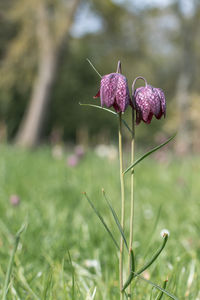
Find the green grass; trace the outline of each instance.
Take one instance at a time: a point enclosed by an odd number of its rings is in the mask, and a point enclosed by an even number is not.
[[[40,149],[34,152],[23,151],[9,146],[1,146],[0,151],[0,297],[2,297],[4,283],[11,253],[14,246],[14,237],[23,222],[28,222],[27,228],[22,234],[15,257],[7,295],[7,299],[92,299],[91,295],[96,287],[95,300],[105,300],[119,299],[118,284],[118,257],[115,246],[82,194],[85,191],[103,216],[118,241],[119,234],[111,214],[101,193],[102,186],[119,216],[120,210],[120,196],[118,172],[118,162],[99,158],[93,153],[88,153],[76,168],[67,168],[65,157],[61,160],[54,160],[48,148]],[[164,279],[168,278],[167,290],[175,295],[180,299],[194,300],[200,299],[199,287],[200,283],[200,225],[199,220],[200,210],[199,206],[200,184],[200,158],[196,157],[182,158],[170,158],[169,163],[162,164],[150,157],[136,167],[134,249],[136,257],[136,269],[140,268],[154,253],[162,242],[160,235],[161,229],[166,228],[170,231],[170,237],[165,249],[157,260],[148,270],[149,279],[162,287]],[[135,300],[156,299],[157,291],[151,286],[137,278],[135,282]],[[20,205],[12,207],[8,198],[13,194],[19,195],[21,200]],[[126,174],[126,211],[129,212],[129,174]],[[160,206],[161,210],[159,219],[155,227],[156,219]],[[125,225],[128,229],[128,218]],[[162,299],[169,299],[166,295]]]

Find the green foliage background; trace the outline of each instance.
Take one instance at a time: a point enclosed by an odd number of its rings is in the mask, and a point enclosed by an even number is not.
[[[131,2],[125,1],[121,5],[111,1],[82,1],[76,16],[77,21],[81,12],[85,7],[89,8],[88,19],[91,13],[101,19],[101,27],[99,31],[78,36],[72,34],[66,43],[60,59],[60,64],[57,74],[57,79],[52,93],[50,106],[46,113],[47,117],[43,132],[45,139],[49,139],[52,130],[59,127],[62,132],[64,140],[71,140],[75,142],[78,128],[87,127],[92,139],[105,129],[111,133],[115,125],[108,115],[95,111],[95,117],[92,110],[87,109],[83,112],[78,103],[83,102],[99,103],[91,97],[96,94],[99,87],[99,78],[86,61],[89,57],[102,75],[116,70],[117,61],[121,59],[123,72],[128,78],[130,88],[135,77],[141,75],[145,76],[148,82],[153,85],[162,88],[165,92],[167,100],[168,110],[166,123],[153,123],[154,132],[164,126],[163,131],[169,134],[179,125],[180,119],[174,117],[174,111],[177,111],[176,99],[177,85],[180,74],[186,70],[191,79],[188,93],[199,93],[198,77],[199,73],[198,63],[200,59],[199,53],[199,22],[200,6],[198,1],[193,1],[194,11],[192,15],[184,14],[182,10],[183,5],[182,1],[174,0],[171,5],[164,7],[146,5],[142,6],[136,1]],[[28,6],[27,0],[9,1],[0,3],[2,13],[0,35],[0,57],[1,61],[0,74],[0,112],[1,122],[6,123],[8,139],[12,139],[15,135],[30,98],[31,91],[37,69],[38,56],[36,34],[34,30],[35,22],[37,22],[37,1]],[[49,19],[49,26],[53,26],[53,22],[59,25],[59,1],[52,3],[46,0],[52,14],[56,19]],[[140,140],[147,139],[149,135],[145,125],[139,129]]]
[[[72,276],[73,272],[68,255],[69,250],[74,266],[75,290],[74,299],[85,299],[89,290],[91,294],[97,288],[95,299],[119,299],[118,288],[118,259],[115,246],[81,192],[86,191],[90,198],[103,216],[118,242],[119,234],[101,191],[103,186],[116,212],[120,214],[119,182],[116,176],[118,172],[118,162],[98,157],[92,152],[88,153],[76,168],[70,168],[65,165],[66,153],[61,160],[53,160],[50,150],[45,148],[32,152],[23,151],[10,147],[0,147],[0,178],[1,182],[0,197],[0,293],[3,286],[10,252],[13,244],[13,236],[25,220],[29,223],[27,229],[22,235],[15,260],[8,299],[15,299],[15,291],[20,299],[35,299],[33,292],[39,299],[72,299]],[[152,158],[148,158],[135,168],[136,178],[134,237],[134,249],[136,257],[136,270],[149,260],[162,241],[160,231],[166,227],[170,232],[169,240],[165,249],[157,260],[148,270],[145,276],[150,276],[150,280],[160,285],[168,277],[167,290],[176,295],[178,299],[198,299],[199,293],[200,263],[199,240],[199,179],[200,162],[198,157],[193,157],[183,161],[168,155],[166,162],[162,163]],[[154,300],[157,292],[149,285],[137,279],[135,287],[135,298],[143,300],[149,299],[152,292]],[[17,194],[20,198],[20,203],[17,207],[11,205],[9,200],[10,194]],[[126,211],[129,211],[129,178],[128,174],[126,178]],[[47,287],[48,293],[46,298],[43,293]],[[130,224],[126,219],[126,230]],[[161,209],[158,220],[156,221],[160,207]],[[88,260],[93,261],[93,268]],[[51,278],[51,284],[47,284]]]

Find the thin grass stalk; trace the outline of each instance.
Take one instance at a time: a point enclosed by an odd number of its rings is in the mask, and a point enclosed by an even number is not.
[[[129,235],[129,258],[128,262],[129,268],[129,274],[130,272],[130,268],[131,268],[130,264],[131,256],[131,252],[133,241],[133,229],[134,211],[134,171],[132,168],[131,173],[131,187],[130,206],[130,216]],[[135,141],[135,118],[134,111],[132,108],[132,126],[131,147],[131,164],[133,164],[134,160]],[[131,294],[131,285],[129,285],[128,292],[130,299],[132,299]]]
[[[125,211],[125,207],[124,188],[124,184],[123,165],[123,160],[122,141],[122,120],[121,113],[119,113],[119,153],[120,171],[120,176],[121,194],[121,225],[123,232],[124,230],[124,225]],[[119,274],[120,288],[120,292],[123,288],[123,259],[124,245],[124,241],[122,236],[121,235],[120,242],[120,249],[119,268]],[[122,291],[120,294],[120,300],[123,300],[124,298],[124,294]]]
[[[3,293],[2,300],[6,300],[7,299],[7,295],[10,282],[10,279],[14,262],[15,254],[17,250],[20,239],[20,236],[21,234],[24,230],[26,226],[27,225],[23,224],[17,233],[15,237],[14,245],[9,261],[6,274],[3,290]]]

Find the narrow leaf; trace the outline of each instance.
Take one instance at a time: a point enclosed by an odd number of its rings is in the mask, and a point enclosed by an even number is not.
[[[84,194],[91,207],[94,211],[95,213],[98,217],[102,223],[104,227],[110,236],[118,250],[120,250],[120,249],[117,243],[110,230],[105,222],[103,218],[95,207],[92,202],[89,198],[85,192],[82,194]]]
[[[160,205],[158,211],[158,212],[155,219],[154,225],[153,225],[151,233],[148,235],[150,236],[147,246],[145,248],[147,249],[145,253],[144,258],[146,258],[146,257],[149,252],[150,245],[155,232],[159,221],[162,207],[162,205]]]
[[[109,109],[99,106],[100,105],[88,104],[88,103],[86,104],[79,102],[79,105],[84,106],[88,106],[101,109],[102,110],[109,112],[117,116],[118,116],[118,113],[115,112]],[[122,121],[127,129],[128,129],[131,134],[132,132],[132,131],[128,124],[127,123],[123,118]]]
[[[89,104],[84,104],[80,102],[79,101],[79,105],[84,106],[88,106],[101,109],[102,110],[108,111],[109,112],[115,115],[117,115],[117,113],[111,110],[97,105]]]
[[[143,276],[136,274],[135,274],[138,278],[148,283],[153,286],[157,289],[161,291],[166,295],[172,299],[177,300],[179,300],[177,297],[172,294],[161,287],[154,283],[149,280],[145,279]]]
[[[152,300],[154,288],[153,286],[151,290],[150,300]]]
[[[157,258],[163,250],[167,242],[168,238],[168,234],[165,234],[162,245],[161,246],[156,252],[153,256],[142,268],[138,270],[134,276],[134,277],[140,274],[145,271],[148,267],[152,265],[153,263]]]
[[[75,299],[75,272],[74,267],[72,263],[71,254],[70,256],[70,251],[67,249],[69,261],[71,268],[72,283],[71,292],[72,296],[72,300]]]
[[[101,79],[102,77],[102,76],[97,70],[89,59],[88,58],[86,59],[91,66],[98,75]]]
[[[122,292],[125,291],[125,290],[130,284],[134,277],[135,269],[135,260],[133,251],[131,248],[130,253],[130,273],[128,278],[123,287]]]
[[[22,263],[18,262],[21,267],[20,266],[17,278],[19,281],[20,282],[21,282],[23,287],[32,297],[31,299],[40,300],[40,299],[35,293],[32,289],[30,285],[27,281],[24,275],[24,269],[21,264]]]
[[[42,297],[43,300],[49,299],[50,297],[50,292],[52,288],[52,273],[50,270],[49,273],[46,279],[44,286]]]
[[[154,152],[158,150],[170,142],[176,135],[175,133],[173,136],[163,143],[154,148],[148,152],[144,154],[144,155],[139,158],[124,171],[124,175],[126,173],[134,167],[139,163],[145,158]]]
[[[135,258],[133,250],[132,249],[130,250],[131,260],[130,259],[131,268],[132,272],[135,273]]]
[[[17,250],[18,245],[20,240],[20,236],[25,229],[27,225],[25,224],[23,224],[17,233],[15,237],[14,247],[13,248],[8,265],[3,289],[3,293],[2,300],[6,300],[8,289],[10,282],[10,278],[12,271],[12,269],[14,261],[15,254]]]
[[[123,118],[122,121],[123,122],[125,126],[132,135],[133,133],[133,132],[127,123]]]
[[[162,300],[164,294],[162,290],[158,296],[159,297],[155,299],[157,300]],[[162,288],[165,290],[168,282],[168,278],[167,280],[164,280]]]
[[[163,243],[159,249],[156,252],[149,262],[148,262],[140,269],[136,272],[135,273],[135,268],[134,255],[132,249],[131,252],[131,264],[130,273],[128,278],[123,287],[122,291],[124,291],[130,284],[133,279],[134,278],[139,275],[147,269],[156,259],[162,251],[164,248],[168,239],[168,235],[166,234],[164,237]]]
[[[119,230],[121,234],[125,244],[127,250],[128,250],[128,246],[125,236],[124,232],[122,228],[119,220],[115,211],[112,207],[106,195],[104,190],[102,190],[103,195],[108,205],[109,209],[110,209],[114,219]]]

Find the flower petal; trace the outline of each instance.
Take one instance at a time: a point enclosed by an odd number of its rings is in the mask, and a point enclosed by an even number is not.
[[[145,87],[144,87],[136,90],[135,96],[136,110],[140,112],[142,119],[144,122],[149,123],[149,114],[151,113],[151,109],[150,102],[148,100],[149,92],[147,88]],[[152,120],[152,117],[151,118]]]
[[[142,119],[148,125],[151,121],[154,114],[157,119],[159,119],[164,115],[165,117],[166,111],[166,106],[164,93],[161,89],[152,87],[151,85],[146,85],[145,87],[141,87],[135,90],[133,97],[133,103],[134,107],[136,110],[136,122],[138,125]]]
[[[165,118],[166,114],[166,102],[164,93],[162,89],[159,88],[157,89],[160,97],[161,105],[162,113],[164,116]]]
[[[152,92],[149,98],[152,113],[154,114],[157,119],[161,119],[160,118],[162,115],[161,105],[160,96],[157,88],[153,88],[152,86]]]
[[[124,112],[128,105],[129,105],[130,99],[129,91],[128,87],[128,83],[126,77],[120,74],[118,74],[118,80],[116,94],[116,103],[119,109],[119,111]]]
[[[95,96],[93,96],[94,99],[97,98],[101,97],[100,96],[100,89]]]
[[[116,75],[116,73],[112,73],[102,77],[101,82],[100,92],[101,104],[102,106],[105,105],[108,107],[110,107],[114,104],[116,93],[118,78]]]

